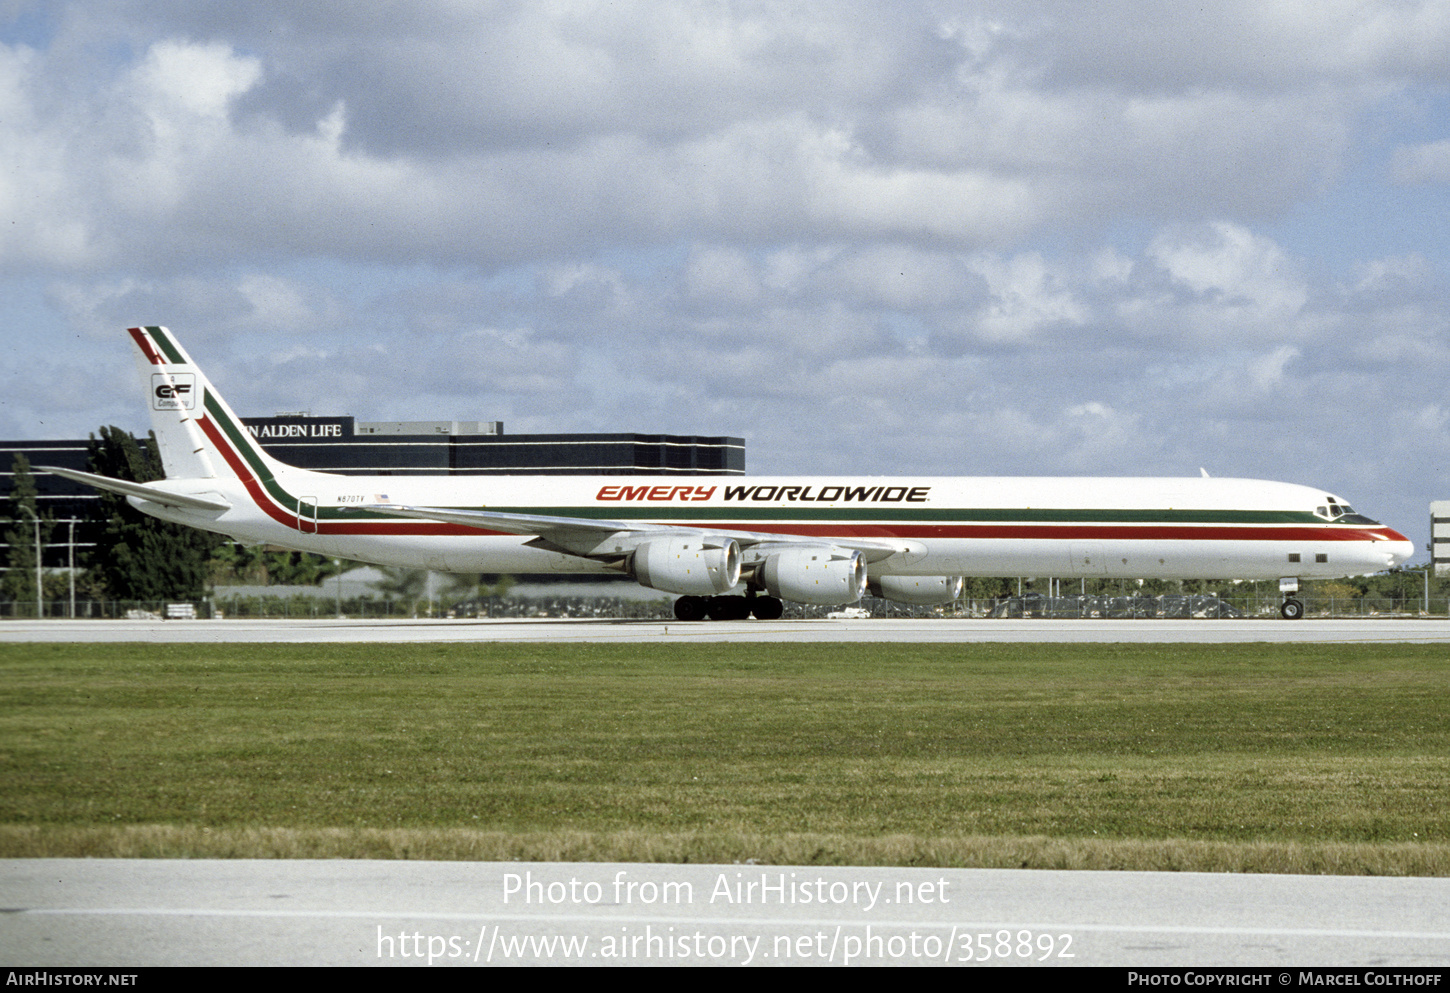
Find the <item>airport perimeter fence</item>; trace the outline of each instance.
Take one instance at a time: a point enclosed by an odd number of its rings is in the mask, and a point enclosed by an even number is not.
[[[409,601],[366,597],[338,599],[319,596],[225,598],[221,595],[194,601],[57,600],[42,602],[40,616],[46,619],[173,619],[177,620],[268,619],[412,619],[567,618],[673,620],[672,601],[595,597],[496,598],[453,604],[436,601]],[[1245,597],[1170,594],[1153,597],[1037,596],[961,600],[942,606],[905,605],[870,596],[847,608],[785,604],[784,619],[868,618],[889,619],[970,618],[1097,619],[1197,619],[1278,618],[1282,600],[1276,596]],[[1450,598],[1432,598],[1427,612],[1422,598],[1301,596],[1305,618],[1341,618],[1450,617]],[[33,601],[0,601],[0,620],[36,619],[37,603]]]
[[[342,599],[306,595],[285,597],[208,598],[188,601],[77,600],[73,606],[69,600],[43,601],[39,616],[44,619],[159,620],[291,619],[296,620],[343,618],[368,620],[387,619],[529,618],[673,619],[672,602],[573,597],[503,600],[482,606],[445,603],[441,601],[411,601],[364,597]],[[36,619],[37,602],[33,601],[0,601],[0,620]]]
[[[1208,619],[1279,618],[1283,599],[1277,595],[1243,596],[1218,596],[1211,594],[1163,594],[1155,596],[1026,596],[974,602],[958,616],[1009,618],[1082,619]],[[1450,598],[1432,598],[1427,606],[1424,599],[1376,596],[1356,597],[1321,597],[1295,595],[1304,607],[1304,617],[1337,618],[1450,617]]]

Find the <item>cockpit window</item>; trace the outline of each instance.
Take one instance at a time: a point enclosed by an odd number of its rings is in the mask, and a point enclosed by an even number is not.
[[[1327,505],[1316,507],[1315,514],[1327,521],[1338,523],[1364,525],[1378,525],[1379,522],[1357,513],[1350,505],[1338,503],[1330,500]]]

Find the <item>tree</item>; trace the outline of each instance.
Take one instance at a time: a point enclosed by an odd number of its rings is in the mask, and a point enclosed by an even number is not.
[[[103,525],[101,538],[90,559],[91,574],[112,597],[129,600],[197,599],[204,595],[211,552],[226,539],[218,535],[150,517],[132,508],[123,496],[102,491],[97,511]],[[143,442],[122,429],[110,426],[91,436],[89,455],[90,471],[116,478],[145,482],[165,477],[153,432]]]
[[[21,453],[13,459],[12,484],[8,498],[7,514],[11,523],[4,536],[8,547],[5,573],[0,585],[0,599],[15,601],[17,611],[35,603],[37,558],[42,552],[37,546],[35,520],[40,519],[42,544],[48,539],[50,530],[48,515],[41,515],[38,510],[36,488],[28,459]]]
[[[415,612],[417,602],[426,596],[429,583],[429,574],[427,570],[399,567],[380,567],[383,577],[372,584],[387,599],[401,601],[403,613]]]
[[[319,586],[340,573],[356,567],[359,563],[312,553],[282,549],[264,545],[246,546],[237,542],[223,540],[213,553],[210,565],[210,574],[213,585],[288,585]]]
[[[490,574],[469,573],[449,574],[440,591],[444,597],[456,600],[480,600],[486,598],[505,598],[516,582],[513,576],[505,575],[495,575],[490,581]]]
[[[243,584],[265,585],[268,579],[265,562],[265,545],[249,546],[233,541],[224,541],[214,550],[210,564],[210,579],[213,586]]]
[[[285,585],[319,585],[339,572],[354,566],[349,560],[339,560],[313,553],[281,549],[269,551],[266,556],[266,571],[269,583]]]

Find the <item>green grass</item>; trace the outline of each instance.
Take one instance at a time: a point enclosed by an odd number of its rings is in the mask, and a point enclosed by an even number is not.
[[[1171,868],[1450,874],[1450,658],[1441,646],[800,645],[448,645],[0,645],[0,855],[252,855],[622,859]]]

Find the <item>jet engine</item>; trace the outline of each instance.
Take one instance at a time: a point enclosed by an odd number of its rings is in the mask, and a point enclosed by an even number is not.
[[[639,545],[632,556],[631,573],[640,584],[650,588],[672,593],[699,596],[723,594],[736,586],[740,578],[742,559],[740,548],[733,538],[666,537]]]
[[[756,574],[771,596],[799,603],[823,605],[835,605],[857,602],[864,594],[867,580],[865,560],[859,551],[833,546],[822,545],[788,548],[767,557]]]
[[[957,576],[904,576],[890,575],[876,578],[867,583],[871,594],[896,602],[917,605],[934,605],[952,602],[961,596],[964,578]]]

